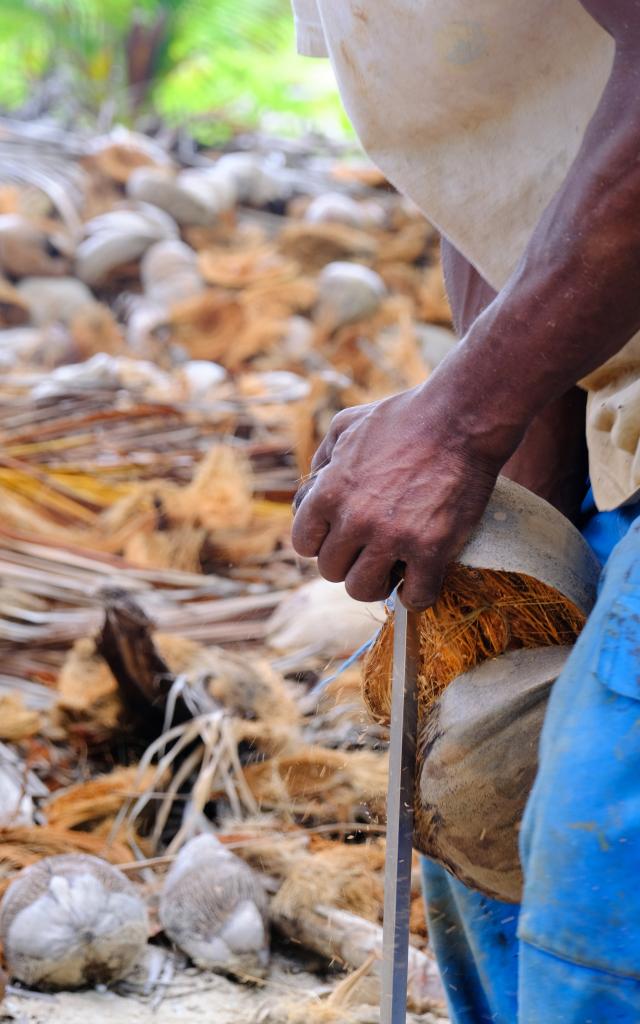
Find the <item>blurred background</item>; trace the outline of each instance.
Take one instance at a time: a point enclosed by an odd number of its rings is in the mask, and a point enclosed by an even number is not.
[[[53,117],[63,128],[108,130],[115,122],[147,130],[183,130],[205,144],[221,140],[239,129],[261,126],[286,133],[298,133],[310,126],[336,135],[349,131],[338,100],[328,62],[307,60],[296,56],[289,0],[54,0],[3,0],[0,11],[0,107],[17,118]]]

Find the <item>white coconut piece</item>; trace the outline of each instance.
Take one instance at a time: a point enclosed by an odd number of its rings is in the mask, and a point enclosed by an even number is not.
[[[295,360],[304,360],[314,353],[314,342],[315,330],[313,324],[303,316],[291,316],[287,322],[285,334],[281,342],[281,350],[286,357]]]
[[[413,325],[417,335],[419,345],[424,361],[431,369],[435,369],[449,353],[458,342],[454,332],[445,327],[431,324],[417,322]]]
[[[347,195],[337,192],[330,192],[321,195],[312,200],[305,212],[304,219],[311,223],[327,223],[336,222],[359,228],[368,228],[380,226],[384,223],[385,217],[384,209],[378,204],[372,201],[357,201]]]
[[[190,360],[185,363],[177,370],[175,375],[183,386],[188,398],[195,400],[204,398],[227,378],[227,372],[221,365],[211,361],[199,360]]]
[[[28,277],[17,283],[17,289],[27,303],[32,323],[38,326],[46,325],[55,322],[69,323],[76,313],[83,307],[94,302],[94,296],[86,284],[76,278],[68,277]]]
[[[71,337],[64,326],[60,324],[53,324],[46,327],[23,327],[0,330],[0,367],[9,368],[22,364],[33,370],[38,367],[56,367],[77,357],[77,350]]]
[[[159,165],[171,165],[171,159],[164,149],[150,137],[139,132],[133,131],[122,125],[116,125],[108,134],[96,137],[88,142],[88,153],[93,154],[98,153],[115,145],[125,147],[139,152]]]
[[[204,289],[204,281],[198,268],[197,255],[192,248],[179,239],[169,239],[157,243],[151,246],[144,255],[141,264],[141,277],[146,299],[153,303],[159,303],[166,307],[195,295]]]
[[[85,225],[85,238],[79,245],[76,255],[76,273],[86,284],[97,285],[103,282],[111,271],[121,265],[140,258],[150,246],[159,241],[178,237],[178,230],[174,220],[161,210],[150,205],[141,203],[134,209],[129,208],[114,210],[93,219]]]
[[[215,165],[218,174],[226,174],[233,181],[238,202],[259,206],[263,206],[278,199],[285,199],[289,197],[291,190],[289,183],[285,180],[280,169],[276,167],[265,158],[256,153],[236,152],[223,155]]]
[[[262,977],[267,970],[269,959],[269,939],[265,892],[259,879],[246,864],[228,850],[212,835],[200,835],[187,843],[168,872],[160,902],[160,920],[167,935],[199,967],[219,972]]]
[[[35,399],[39,399],[69,392],[96,389],[104,389],[125,387],[132,390],[138,390],[148,395],[170,395],[175,392],[175,386],[170,376],[162,371],[151,362],[120,356],[115,357],[105,353],[98,353],[86,361],[59,367],[33,388],[30,395]]]
[[[169,168],[140,167],[131,174],[127,182],[127,193],[130,198],[155,205],[167,213],[181,226],[211,224],[216,220],[217,212],[205,187],[198,188],[198,181],[192,177],[177,174]]]
[[[368,604],[356,601],[347,594],[343,583],[331,583],[321,578],[305,584],[283,600],[272,615],[268,623],[267,644],[277,652],[317,651],[328,657],[347,655],[353,652],[373,636],[386,617],[384,603],[378,602]]]
[[[9,887],[0,905],[0,934],[10,975],[29,987],[48,989],[74,989],[112,982],[127,975],[145,949],[148,935],[147,911],[134,886],[120,871],[100,859],[86,855],[64,855],[46,858],[23,871]]]
[[[385,285],[379,274],[367,267],[352,263],[338,261],[329,264],[324,267],[318,278],[318,301],[316,309],[316,316],[319,321],[337,327],[373,314],[378,308],[386,293]]]
[[[311,388],[310,382],[298,374],[288,371],[268,371],[252,373],[250,378],[257,386],[256,392],[246,396],[246,402],[256,404],[285,404],[302,400],[310,394]]]

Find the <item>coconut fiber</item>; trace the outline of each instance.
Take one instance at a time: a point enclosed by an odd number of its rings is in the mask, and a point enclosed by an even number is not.
[[[527,575],[486,569],[473,569],[455,562],[448,570],[440,596],[434,606],[421,614],[419,624],[420,646],[418,683],[419,716],[423,719],[429,708],[450,682],[483,661],[516,649],[573,644],[582,628],[586,617],[571,601],[549,586]],[[365,701],[376,721],[387,725],[390,720],[393,644],[393,617],[389,616],[363,666],[363,684]]]

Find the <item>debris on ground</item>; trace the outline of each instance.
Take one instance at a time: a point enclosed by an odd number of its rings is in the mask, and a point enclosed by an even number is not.
[[[343,156],[255,140],[253,148],[195,154],[188,166],[156,140],[121,131],[95,140],[63,135],[36,146],[9,123],[0,125],[0,494],[0,642],[2,646],[0,749],[0,919],[10,983],[6,1004],[15,1019],[86,1021],[93,1011],[114,1021],[170,1020],[181,992],[185,1021],[214,1006],[217,1020],[263,1021],[378,1021],[387,729],[366,712],[358,666],[344,663],[373,638],[386,616],[382,605],[357,605],[341,586],[320,581],[313,563],[294,556],[289,540],[292,496],[335,412],[419,383],[453,345],[434,229],[370,167]],[[125,972],[117,953],[103,970],[100,927],[86,919],[87,956],[78,948],[70,965],[62,918],[56,943],[38,934],[52,963],[36,971],[24,938],[28,916],[72,913],[78,885],[97,912],[118,897],[148,915],[145,939]],[[443,994],[428,943],[416,864],[411,926],[410,1020],[444,1021]],[[109,991],[49,994],[52,989],[108,983]],[[47,154],[36,186],[26,169]]]

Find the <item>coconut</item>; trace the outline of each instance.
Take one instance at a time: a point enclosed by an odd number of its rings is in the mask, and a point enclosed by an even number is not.
[[[113,270],[133,260],[138,260],[151,245],[164,239],[177,238],[178,231],[174,221],[166,213],[148,204],[140,204],[135,208],[125,208],[113,210],[94,218],[85,225],[85,237],[78,247],[76,255],[76,271],[81,280],[90,285],[102,284]]]
[[[217,209],[212,200],[211,189],[193,173],[189,175],[177,174],[171,169],[167,168],[140,167],[129,176],[127,183],[127,193],[132,199],[152,204],[163,210],[182,226],[213,224],[217,216]]]
[[[519,824],[537,771],[539,738],[552,685],[564,667],[570,647],[549,647],[542,649],[512,651],[457,677],[436,701],[419,736],[420,779],[417,798],[414,842],[417,848],[446,867],[468,886],[503,901],[519,902],[523,889],[518,847]]]
[[[0,905],[0,932],[8,969],[12,977],[31,987],[45,989],[75,989],[98,984],[107,984],[127,975],[145,949],[148,932],[147,911],[134,886],[120,871],[98,858],[86,855],[62,855],[44,859],[23,871],[9,887]]]
[[[69,323],[75,314],[83,307],[95,301],[92,293],[83,282],[71,277],[26,277],[17,286],[17,290],[26,302],[32,323],[39,326],[55,322]]]
[[[386,289],[383,280],[375,271],[361,265],[344,262],[335,262],[327,265],[320,274],[319,283],[318,304],[316,310],[316,317],[321,323],[336,327],[358,320],[375,313],[386,293]]]
[[[151,301],[166,305],[183,300],[201,291],[205,285],[198,269],[196,253],[185,243],[178,239],[171,239],[159,242],[148,249],[141,262],[141,278],[146,298]]]
[[[270,647],[279,652],[289,652],[306,650],[320,652],[329,657],[349,654],[375,635],[376,631],[385,620],[384,605],[380,602],[369,604],[356,601],[347,594],[343,583],[331,583],[322,579],[317,579],[305,584],[283,600],[273,614],[268,624],[267,641]]]
[[[312,200],[305,211],[304,219],[311,223],[317,223],[336,222],[359,228],[381,227],[384,222],[385,215],[384,209],[376,202],[367,201],[359,202],[342,193],[330,192],[321,195]]]
[[[199,968],[251,977],[264,977],[269,963],[269,935],[266,896],[262,884],[250,868],[211,835],[201,835],[188,842],[179,854],[167,875],[160,902],[160,920],[167,935]]]

